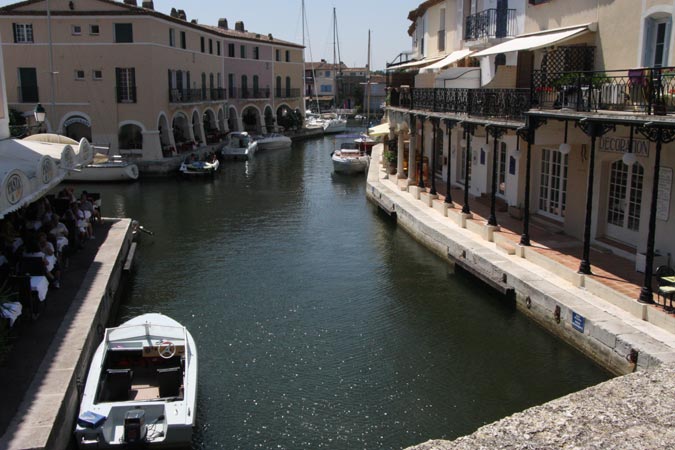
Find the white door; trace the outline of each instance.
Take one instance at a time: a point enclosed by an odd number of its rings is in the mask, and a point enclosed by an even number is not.
[[[562,221],[565,216],[566,200],[566,193],[568,169],[568,155],[562,155],[558,150],[542,149],[542,154],[539,190],[538,213],[551,218]]]
[[[640,215],[642,199],[644,168],[637,162],[630,166],[625,165],[621,159],[611,164],[609,181],[607,215],[607,224],[606,233],[608,237],[634,245],[638,240],[638,235],[640,224]]]

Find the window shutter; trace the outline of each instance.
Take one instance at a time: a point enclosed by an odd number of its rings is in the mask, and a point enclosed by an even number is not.
[[[663,62],[662,67],[666,67],[670,65],[671,60],[670,55],[670,44],[672,25],[672,16],[667,20],[666,29],[665,42],[664,47]]]
[[[121,86],[121,71],[120,67],[115,69],[116,73],[116,85],[117,103],[121,102],[122,97]]]
[[[654,61],[654,50],[653,46],[655,30],[655,21],[648,17],[645,21],[645,35],[643,49],[643,66],[648,67],[652,66]]]

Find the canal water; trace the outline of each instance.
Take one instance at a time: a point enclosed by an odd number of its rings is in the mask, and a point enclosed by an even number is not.
[[[607,373],[515,311],[513,303],[464,275],[452,273],[448,265],[414,241],[365,199],[365,178],[333,175],[330,157],[334,137],[294,144],[291,149],[259,153],[251,162],[226,162],[214,179],[189,180],[165,179],[118,185],[77,186],[103,193],[103,215],[136,218],[156,235],[142,237],[129,294],[120,307],[118,323],[144,312],[163,312],[187,326],[197,342],[199,357],[198,416],[193,448],[204,449],[395,449],[438,438],[452,439],[472,432],[479,426],[610,378]]]

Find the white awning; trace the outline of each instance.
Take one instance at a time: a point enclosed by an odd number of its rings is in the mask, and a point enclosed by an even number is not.
[[[390,133],[390,124],[388,123],[384,123],[373,127],[369,128],[368,133],[370,137],[377,137],[387,135]]]
[[[587,24],[582,26],[560,29],[549,30],[541,32],[522,35],[513,39],[499,44],[474,54],[475,57],[487,56],[495,54],[526,50],[535,50],[568,40],[586,32],[589,32],[591,24]]]
[[[433,58],[425,58],[421,60],[409,62],[401,64],[395,66],[391,66],[387,67],[387,70],[402,69],[407,68],[420,67],[428,65],[438,61],[444,57],[435,57]]]
[[[0,218],[11,212],[40,198],[60,183],[64,178],[68,171],[78,166],[90,163],[93,157],[93,150],[85,138],[78,145],[49,143],[30,140],[5,139],[0,141]]]
[[[447,56],[439,61],[423,68],[420,72],[430,72],[438,70],[436,69],[441,69],[463,59],[468,56],[475,52],[466,48],[462,50],[458,50],[451,53]]]

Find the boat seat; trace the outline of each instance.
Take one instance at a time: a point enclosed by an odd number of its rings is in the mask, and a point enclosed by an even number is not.
[[[182,384],[182,371],[180,367],[172,367],[170,368],[163,368],[157,369],[157,375],[159,387],[159,393],[161,398],[174,397],[180,397],[180,388]]]
[[[129,399],[129,392],[131,388],[133,374],[132,370],[128,368],[122,369],[107,369],[105,383],[105,397],[103,401],[113,402],[116,401],[125,401]]]

